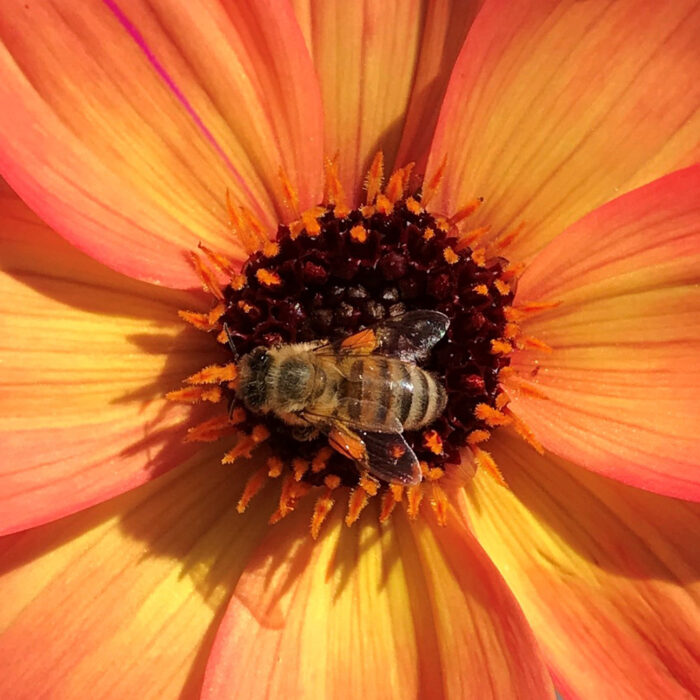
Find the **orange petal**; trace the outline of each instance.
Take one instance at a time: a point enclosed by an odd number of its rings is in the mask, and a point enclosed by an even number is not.
[[[0,654],[4,671],[0,675],[0,696],[7,698],[51,696],[57,698],[160,698],[195,697],[200,687],[213,625],[222,612],[249,553],[266,527],[271,501],[241,516],[232,507],[242,488],[242,478],[219,468],[215,450],[203,454],[157,481],[86,511],[47,525],[3,538],[0,544],[1,569]]]
[[[420,50],[414,72],[412,88],[401,135],[401,139],[396,159],[398,165],[416,161],[416,171],[423,173],[439,113],[439,106],[443,101],[452,70],[472,23],[484,0],[429,0],[425,8]]]
[[[274,529],[254,553],[235,590],[213,648],[204,683],[203,698],[238,697],[338,697],[367,698],[464,697],[545,697],[551,683],[520,612],[488,560],[467,530],[446,528],[424,522],[410,523],[398,508],[384,527],[377,524],[377,503],[370,503],[352,528],[344,527],[342,510],[336,508],[325,522],[320,539],[313,543],[308,533],[310,507],[303,507]]]
[[[287,3],[174,3],[163,0],[137,0],[121,4],[108,0],[88,6],[15,3],[0,16],[0,128],[5,138],[0,160],[2,174],[38,214],[76,245],[117,270],[136,277],[176,287],[192,286],[196,280],[183,252],[195,248],[200,241],[237,259],[246,257],[227,232],[226,189],[239,204],[249,207],[270,230],[279,219],[291,216],[278,173],[281,167],[297,192],[303,208],[319,201],[322,191],[322,119],[320,93],[304,40]]]
[[[529,378],[539,365],[534,381],[538,394],[511,391],[513,409],[546,448],[576,463],[638,487],[681,498],[700,499],[700,309],[700,165],[673,174],[619,198],[577,222],[541,252],[521,280],[516,303],[556,299],[561,304],[532,318],[525,325],[524,332],[546,342],[553,351],[517,353],[512,362],[519,376]]]
[[[700,29],[700,14],[695,0],[660,3],[638,0],[563,2],[559,0],[527,0],[514,4],[508,0],[488,0],[476,19],[457,62],[445,97],[425,177],[429,180],[447,157],[444,181],[430,207],[451,214],[478,196],[485,196],[485,202],[472,218],[474,225],[491,224],[494,236],[525,222],[527,231],[511,244],[507,257],[518,260],[531,256],[568,225],[611,198],[699,159],[700,87],[696,78],[700,65],[696,44]]]
[[[476,2],[420,2],[413,0],[391,3],[379,3],[369,0],[350,2],[343,0],[292,0],[314,61],[321,85],[325,116],[325,150],[330,157],[339,154],[338,166],[341,183],[355,206],[362,200],[362,183],[372,160],[378,150],[384,151],[388,173],[393,169],[407,113],[410,119],[402,146],[402,165],[415,156],[425,154],[437,117],[437,111],[452,64],[475,10]]]
[[[0,192],[0,316],[4,325],[0,350],[0,473],[1,529],[5,532],[28,527],[76,511],[142,483],[183,461],[195,447],[181,445],[191,408],[169,404],[162,396],[196,368],[211,363],[214,340],[192,329],[186,329],[177,316],[178,307],[190,308],[199,300],[193,295],[167,290],[130,279],[107,269],[78,251],[44,225],[6,186]]]
[[[537,636],[561,692],[567,697],[598,698],[618,697],[651,698],[696,697],[700,692],[696,652],[700,621],[697,579],[700,568],[700,551],[695,534],[700,531],[700,509],[697,505],[658,496],[597,476],[556,457],[537,455],[516,437],[499,432],[490,444],[510,486],[506,490],[479,473],[469,490],[467,509],[475,534],[512,588]]]

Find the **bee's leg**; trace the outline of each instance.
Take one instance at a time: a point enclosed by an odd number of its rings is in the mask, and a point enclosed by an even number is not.
[[[312,425],[308,425],[304,426],[297,426],[293,428],[292,433],[293,438],[299,441],[309,441],[315,439],[320,434],[320,430],[316,427]]]

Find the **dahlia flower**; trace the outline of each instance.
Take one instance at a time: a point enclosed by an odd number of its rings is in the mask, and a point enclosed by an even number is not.
[[[0,8],[0,209],[2,245],[1,454],[0,695],[4,698],[158,697],[503,698],[578,697],[687,697],[700,693],[698,642],[700,321],[699,6],[697,2],[524,0],[365,2],[298,0],[9,1]],[[450,328],[420,362],[445,389],[447,405],[431,425],[404,431],[395,459],[414,452],[419,469],[410,485],[366,469],[354,448],[328,428],[302,441],[292,427],[241,399],[239,358],[259,346],[370,337],[372,354],[383,322],[420,309],[446,314]]]

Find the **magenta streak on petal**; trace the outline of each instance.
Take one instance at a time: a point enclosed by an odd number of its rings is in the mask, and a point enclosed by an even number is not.
[[[180,102],[191,117],[204,136],[214,148],[238,182],[243,191],[248,195],[249,203],[253,205],[258,216],[265,222],[267,217],[244,180],[213,135],[186,97],[149,47],[143,36],[123,12],[115,0],[103,0],[104,4],[108,7],[145,55],[153,67]]]

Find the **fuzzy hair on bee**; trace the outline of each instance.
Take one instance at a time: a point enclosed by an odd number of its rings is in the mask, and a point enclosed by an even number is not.
[[[436,377],[416,364],[419,359],[423,359],[448,330],[449,318],[436,311],[417,310],[390,319],[335,342],[319,341],[268,348],[259,347],[240,358],[237,396],[251,412],[262,414],[271,413],[287,424],[299,428],[305,437],[321,432],[327,435],[331,446],[357,464],[360,471],[367,471],[388,483],[413,484],[420,482],[421,473],[415,454],[402,435],[404,430],[416,430],[432,423],[445,409],[447,398],[445,388]]]

